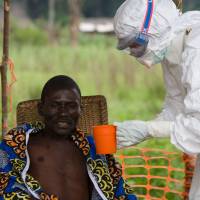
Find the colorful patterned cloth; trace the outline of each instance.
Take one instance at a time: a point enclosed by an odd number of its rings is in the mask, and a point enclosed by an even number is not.
[[[33,196],[38,199],[45,200],[59,200],[55,195],[50,195],[45,193],[40,185],[34,178],[27,174],[30,164],[29,156],[27,150],[28,139],[30,134],[39,134],[44,127],[41,123],[37,123],[33,125],[29,124],[25,124],[9,131],[0,144],[0,200],[30,200],[32,195]],[[89,176],[92,182],[94,187],[92,195],[92,200],[136,200],[136,197],[132,194],[133,192],[129,186],[125,183],[121,176],[122,174],[121,168],[112,155],[107,155],[105,156],[96,154],[95,149],[95,145],[92,137],[90,136],[85,137],[82,131],[77,130],[76,135],[72,135],[72,139],[79,149],[82,151],[85,158]]]

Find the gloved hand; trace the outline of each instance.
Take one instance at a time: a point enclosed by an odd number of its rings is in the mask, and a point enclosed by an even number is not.
[[[117,126],[117,148],[127,147],[128,146],[135,145],[143,141],[148,138],[153,137],[166,137],[170,136],[171,130],[172,132],[173,122],[163,121],[146,121],[148,122],[136,120],[131,120],[133,121],[116,122],[113,124]]]
[[[135,145],[141,142],[150,136],[148,132],[148,130],[146,122],[142,121],[135,120],[131,121],[127,121],[120,123],[121,122],[116,122],[113,124],[117,126],[117,147],[119,148]]]

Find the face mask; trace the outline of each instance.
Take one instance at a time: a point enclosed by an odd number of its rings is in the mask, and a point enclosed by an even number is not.
[[[147,52],[142,56],[138,58],[136,58],[138,62],[139,61],[142,64],[148,67],[149,68],[156,64],[160,63],[165,57],[167,50],[167,48],[166,48],[161,51],[157,51],[147,50]]]

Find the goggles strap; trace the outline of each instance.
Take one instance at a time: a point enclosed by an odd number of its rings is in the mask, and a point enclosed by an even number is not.
[[[147,0],[147,8],[144,20],[143,25],[141,29],[141,33],[146,34],[147,34],[149,29],[152,17],[154,5],[154,0]]]

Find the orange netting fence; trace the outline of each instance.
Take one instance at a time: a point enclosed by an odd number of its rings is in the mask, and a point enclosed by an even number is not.
[[[193,173],[195,158],[181,153],[173,152],[167,152],[163,150],[158,150],[143,148],[145,149],[132,147],[127,149],[119,150],[116,157],[122,165],[123,173],[123,177],[128,181],[129,185],[133,187],[136,195],[141,199],[150,200],[184,200],[188,199],[188,193],[190,186]]]

